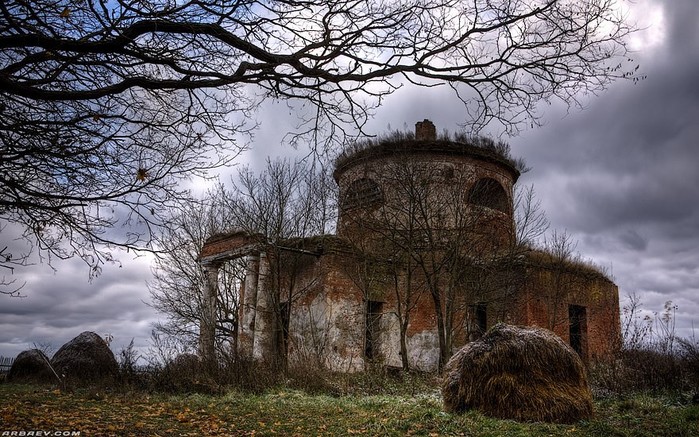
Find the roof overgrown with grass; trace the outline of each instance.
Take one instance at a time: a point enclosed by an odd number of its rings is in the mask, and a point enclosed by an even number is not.
[[[595,264],[591,261],[584,259],[579,256],[575,256],[565,259],[560,258],[545,250],[537,249],[526,252],[525,263],[528,265],[550,270],[555,270],[592,279],[603,280],[609,282],[614,282],[605,269]]]
[[[524,159],[512,157],[509,144],[503,141],[496,141],[491,138],[483,136],[471,136],[464,133],[451,134],[447,131],[442,132],[435,140],[417,140],[413,132],[394,131],[387,134],[353,143],[345,148],[337,157],[335,161],[335,176],[356,163],[390,155],[410,153],[436,153],[469,156],[498,164],[508,169],[516,180],[520,174],[528,171]]]

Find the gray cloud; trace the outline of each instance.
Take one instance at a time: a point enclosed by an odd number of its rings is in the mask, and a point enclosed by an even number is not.
[[[143,302],[149,300],[145,282],[150,276],[149,262],[143,260],[122,259],[123,268],[112,265],[106,266],[102,275],[88,283],[87,267],[78,260],[55,263],[56,272],[45,266],[31,266],[32,273],[22,276],[26,283],[24,290],[25,298],[3,298],[0,308],[0,354],[11,356],[36,344],[50,344],[54,350],[81,332],[87,330],[93,331],[103,336],[110,335],[114,337],[113,349],[117,351],[134,337],[136,346],[143,350],[147,349],[150,326],[157,315]]]
[[[648,240],[643,237],[637,232],[634,230],[630,229],[620,234],[619,235],[619,239],[624,246],[631,250],[639,251],[643,251],[647,248],[648,244]]]
[[[604,95],[590,99],[585,110],[565,115],[554,106],[546,127],[532,131],[512,140],[513,150],[526,158],[533,170],[522,178],[527,183],[534,183],[554,228],[569,230],[579,240],[578,251],[613,272],[621,294],[639,293],[648,311],[661,311],[665,301],[671,300],[678,305],[677,326],[679,334],[690,335],[692,322],[698,322],[699,304],[699,234],[699,123],[699,29],[699,3],[691,0],[669,2],[651,1],[639,2],[636,7],[650,9],[657,4],[662,7],[666,34],[662,45],[637,54],[637,59],[648,78],[638,83],[618,82]]]

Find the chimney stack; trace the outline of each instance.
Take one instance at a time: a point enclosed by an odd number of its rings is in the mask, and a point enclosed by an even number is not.
[[[434,124],[430,120],[426,119],[421,122],[417,122],[415,126],[415,136],[416,140],[423,141],[436,141],[436,129]]]

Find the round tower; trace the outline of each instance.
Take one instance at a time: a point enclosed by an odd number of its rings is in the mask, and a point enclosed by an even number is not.
[[[498,149],[498,145],[489,140],[466,141],[437,138],[435,125],[427,119],[416,124],[415,135],[397,134],[383,140],[361,144],[342,154],[336,161],[334,177],[339,186],[339,207],[338,234],[355,242],[380,241],[390,233],[410,233],[411,237],[430,239],[439,233],[439,238],[457,238],[466,244],[482,246],[496,251],[512,242],[514,237],[513,198],[513,187],[520,174],[505,150]]]

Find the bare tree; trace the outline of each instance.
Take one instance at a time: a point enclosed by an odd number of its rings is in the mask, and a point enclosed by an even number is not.
[[[211,192],[202,200],[181,205],[172,221],[172,225],[164,229],[158,238],[162,252],[155,260],[153,271],[153,278],[148,285],[151,297],[151,305],[165,317],[165,321],[157,323],[154,329],[154,335],[163,335],[167,338],[175,338],[179,342],[192,350],[196,350],[203,307],[203,297],[207,278],[198,261],[201,250],[206,240],[213,235],[226,231],[230,223],[231,215],[223,204],[227,193],[220,185],[216,190]],[[238,290],[244,274],[242,266],[235,262],[225,262],[219,269],[215,327],[216,347],[220,354],[229,354],[236,349],[238,318]]]
[[[467,337],[469,328],[467,317],[469,304],[495,298],[490,288],[499,288],[495,280],[486,280],[486,272],[493,276],[498,271],[493,265],[491,269],[486,268],[501,246],[508,247],[510,238],[506,230],[512,225],[502,221],[505,215],[474,203],[473,196],[487,196],[489,193],[478,193],[471,174],[463,169],[439,170],[433,164],[404,153],[380,162],[372,171],[377,174],[383,187],[383,195],[379,207],[348,210],[343,217],[346,237],[362,250],[372,255],[388,266],[384,273],[394,276],[395,285],[391,302],[400,327],[400,346],[403,368],[408,366],[407,334],[412,312],[421,299],[428,299],[434,312],[439,355],[438,362],[439,369],[447,362],[457,339]],[[346,207],[351,207],[351,189],[344,200]]]
[[[225,202],[232,217],[232,225],[251,234],[258,234],[272,243],[290,239],[324,234],[331,231],[334,221],[334,202],[333,191],[326,167],[320,161],[312,160],[291,161],[287,159],[268,160],[263,172],[258,175],[248,167],[241,168],[236,179],[231,180],[233,188]]]
[[[14,273],[15,268],[27,266],[29,255],[28,253],[18,253],[14,251],[7,245],[0,249],[0,294],[16,297],[22,297],[21,291],[27,283],[18,283],[17,279],[10,276]],[[3,235],[3,231],[8,227],[2,224],[0,219],[0,235]]]
[[[423,248],[414,252],[413,257],[423,276],[435,310],[439,343],[439,369],[441,370],[449,359],[458,338],[464,341],[470,330],[468,315],[469,306],[494,299],[490,292],[493,282],[482,277],[474,282],[475,271],[489,271],[483,267],[497,256],[500,248],[509,246],[509,237],[500,228],[502,220],[490,208],[479,205],[474,197],[493,195],[472,182],[469,175],[460,172],[448,180],[428,181],[433,176],[425,174],[418,180],[420,184],[429,187],[428,192],[414,199],[417,205],[417,222],[423,237]]]
[[[274,335],[272,341],[274,345],[273,357],[269,357],[271,364],[282,367],[286,365],[289,338],[288,325],[294,303],[315,286],[318,278],[307,275],[307,267],[316,260],[316,247],[305,248],[305,238],[323,235],[332,231],[335,219],[334,191],[327,171],[320,161],[312,160],[291,161],[287,160],[269,160],[262,174],[256,174],[247,167],[240,170],[237,180],[232,181],[234,187],[225,205],[231,217],[229,226],[258,237],[266,252],[270,265],[269,277],[265,278],[273,317],[272,324]]]
[[[539,200],[537,199],[533,185],[527,186],[516,186],[514,191],[515,226],[516,232],[515,247],[522,249],[530,249],[539,245],[541,237],[545,234],[549,227],[549,222]]]
[[[166,220],[165,208],[184,193],[178,185],[182,179],[200,175],[234,157],[242,146],[235,140],[250,127],[248,114],[267,99],[297,102],[301,123],[296,133],[341,140],[349,125],[360,129],[383,98],[407,82],[428,87],[447,83],[465,103],[474,129],[495,121],[511,132],[538,120],[537,101],[558,98],[574,106],[580,93],[595,93],[605,88],[614,78],[633,77],[633,65],[627,62],[626,37],[634,30],[624,21],[620,0],[406,0],[385,2],[363,1],[175,1],[171,0],[59,1],[8,0],[0,4],[0,214],[3,222],[21,225],[25,237],[38,248],[40,254],[63,258],[80,256],[98,273],[101,263],[113,259],[106,247],[144,248],[150,243],[154,228]]]
[[[378,214],[362,214],[360,211],[346,217],[359,232],[346,232],[345,236],[358,252],[354,258],[343,264],[343,271],[363,294],[366,314],[370,314],[370,302],[386,299],[391,302],[390,314],[396,317],[399,330],[399,353],[403,370],[410,370],[410,365],[407,333],[411,320],[411,314],[424,294],[425,285],[418,273],[418,268],[413,258],[413,252],[423,247],[419,240],[418,232],[412,220],[405,220],[399,224],[395,222],[397,212],[385,208]],[[380,351],[374,350],[376,341],[372,336],[381,334],[380,319],[372,321],[368,315],[365,337],[365,360],[369,362],[381,360]],[[409,201],[403,205],[409,217],[414,207],[414,203]],[[366,239],[366,230],[374,234],[375,238]],[[369,323],[379,324],[369,327]]]
[[[568,309],[565,303],[578,292],[586,280],[587,274],[591,271],[593,276],[601,274],[596,267],[585,262],[576,250],[578,242],[566,231],[553,230],[544,240],[543,254],[549,258],[545,268],[549,271],[549,288],[543,297],[547,307],[548,329],[553,331],[560,325],[568,322]]]

